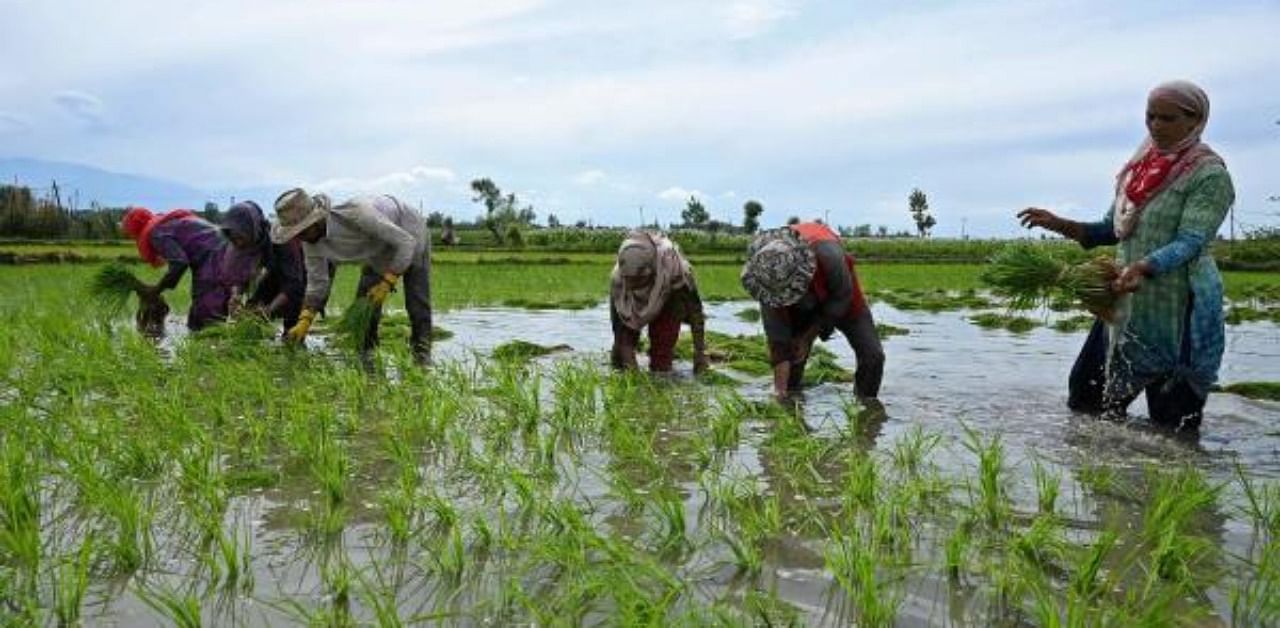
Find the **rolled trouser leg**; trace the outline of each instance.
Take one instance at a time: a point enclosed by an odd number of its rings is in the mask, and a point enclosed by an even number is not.
[[[431,335],[433,326],[430,287],[430,258],[425,252],[406,272],[402,282],[407,309],[411,325],[410,348],[415,360],[422,365],[430,362],[432,345]]]

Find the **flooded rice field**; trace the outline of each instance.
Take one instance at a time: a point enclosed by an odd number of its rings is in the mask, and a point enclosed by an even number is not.
[[[0,400],[9,432],[4,441],[0,585],[8,590],[1,612],[19,623],[118,625],[445,624],[769,625],[1262,625],[1279,620],[1280,404],[1218,393],[1210,397],[1201,439],[1190,444],[1141,427],[1142,400],[1127,426],[1074,415],[1065,408],[1066,376],[1084,335],[1039,327],[1023,334],[980,328],[965,311],[930,313],[875,306],[877,320],[908,331],[885,339],[887,366],[880,404],[858,404],[848,384],[818,384],[790,407],[769,402],[768,378],[719,369],[731,380],[693,378],[686,359],[672,376],[617,376],[606,369],[611,337],[607,310],[545,311],[481,308],[440,313],[435,322],[453,335],[437,343],[431,371],[412,368],[400,334],[386,333],[379,373],[369,374],[316,338],[310,353],[294,353],[272,343],[249,350],[170,336],[162,352],[117,330],[87,329],[60,340],[47,330],[26,330],[47,340],[38,357],[22,351],[11,334],[5,372],[23,374]],[[1229,327],[1223,381],[1280,381],[1280,327],[1264,321]],[[708,305],[710,331],[756,335],[760,325],[737,318],[749,302]],[[491,359],[495,349],[514,340],[564,347],[532,361]],[[839,336],[825,345],[852,369],[852,352]]]

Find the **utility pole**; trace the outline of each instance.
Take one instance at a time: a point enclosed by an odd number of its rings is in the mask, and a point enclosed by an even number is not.
[[[646,226],[645,218],[644,213],[644,206],[640,204],[639,208],[640,222],[640,227],[642,228]]]
[[[967,217],[962,217],[962,231],[961,236],[962,240],[967,239],[967,233],[966,229],[967,225]]]

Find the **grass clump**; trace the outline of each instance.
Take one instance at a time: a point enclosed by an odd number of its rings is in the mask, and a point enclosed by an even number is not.
[[[1071,264],[1044,247],[1027,244],[1019,244],[1006,247],[993,256],[979,279],[996,293],[1005,298],[1012,309],[1023,310],[1049,306],[1068,297],[1087,310],[1105,315],[1113,310],[1119,297],[1111,289],[1111,284],[1118,276],[1119,270],[1114,261],[1105,257],[1097,257],[1079,264]]]
[[[969,318],[973,323],[985,329],[1003,329],[1015,333],[1025,333],[1035,328],[1039,325],[1035,320],[1025,317],[986,312],[978,314]]]
[[[571,347],[564,345],[545,346],[521,340],[513,340],[497,346],[491,356],[496,360],[509,363],[514,362],[520,363],[557,352],[570,351]]]
[[[909,329],[885,323],[881,323],[877,322],[875,326],[878,337],[883,340],[893,336],[910,335],[910,330]]]
[[[1093,325],[1095,317],[1087,315],[1079,315],[1057,320],[1051,326],[1052,330],[1062,333],[1072,333],[1084,331],[1088,331]]]
[[[734,315],[739,319],[748,322],[759,322],[762,317],[761,310],[757,307],[749,307],[739,311]]]
[[[773,371],[764,335],[733,335],[710,331],[706,331],[706,354],[711,363],[747,375],[761,377],[770,375]],[[845,383],[853,381],[853,373],[839,365],[833,353],[815,343],[809,357],[803,382],[807,386],[833,382]],[[692,338],[686,334],[681,336],[676,347],[676,356],[681,359],[690,360],[693,356]]]
[[[1221,392],[1235,394],[1253,399],[1259,399],[1273,401],[1280,401],[1280,382],[1240,382],[1221,387]]]

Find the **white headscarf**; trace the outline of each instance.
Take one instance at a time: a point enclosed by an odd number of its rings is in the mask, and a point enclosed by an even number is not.
[[[630,232],[619,248],[617,260],[611,274],[611,297],[614,308],[626,326],[638,331],[659,316],[672,290],[693,285],[691,268],[678,249],[664,234],[638,230]],[[652,280],[646,287],[639,289],[627,289],[625,278],[652,276]]]
[[[1194,83],[1179,80],[1162,83],[1150,91],[1148,101],[1159,99],[1172,101],[1187,114],[1196,116],[1197,122],[1185,138],[1170,150],[1158,152],[1162,155],[1178,155],[1168,174],[1146,198],[1153,198],[1161,191],[1182,177],[1193,173],[1200,164],[1207,160],[1223,163],[1221,159],[1201,138],[1209,117],[1210,105],[1207,94]],[[1123,240],[1132,234],[1147,203],[1135,204],[1126,193],[1126,188],[1134,174],[1134,168],[1156,148],[1149,133],[1117,176],[1114,218],[1114,230],[1118,239]]]

